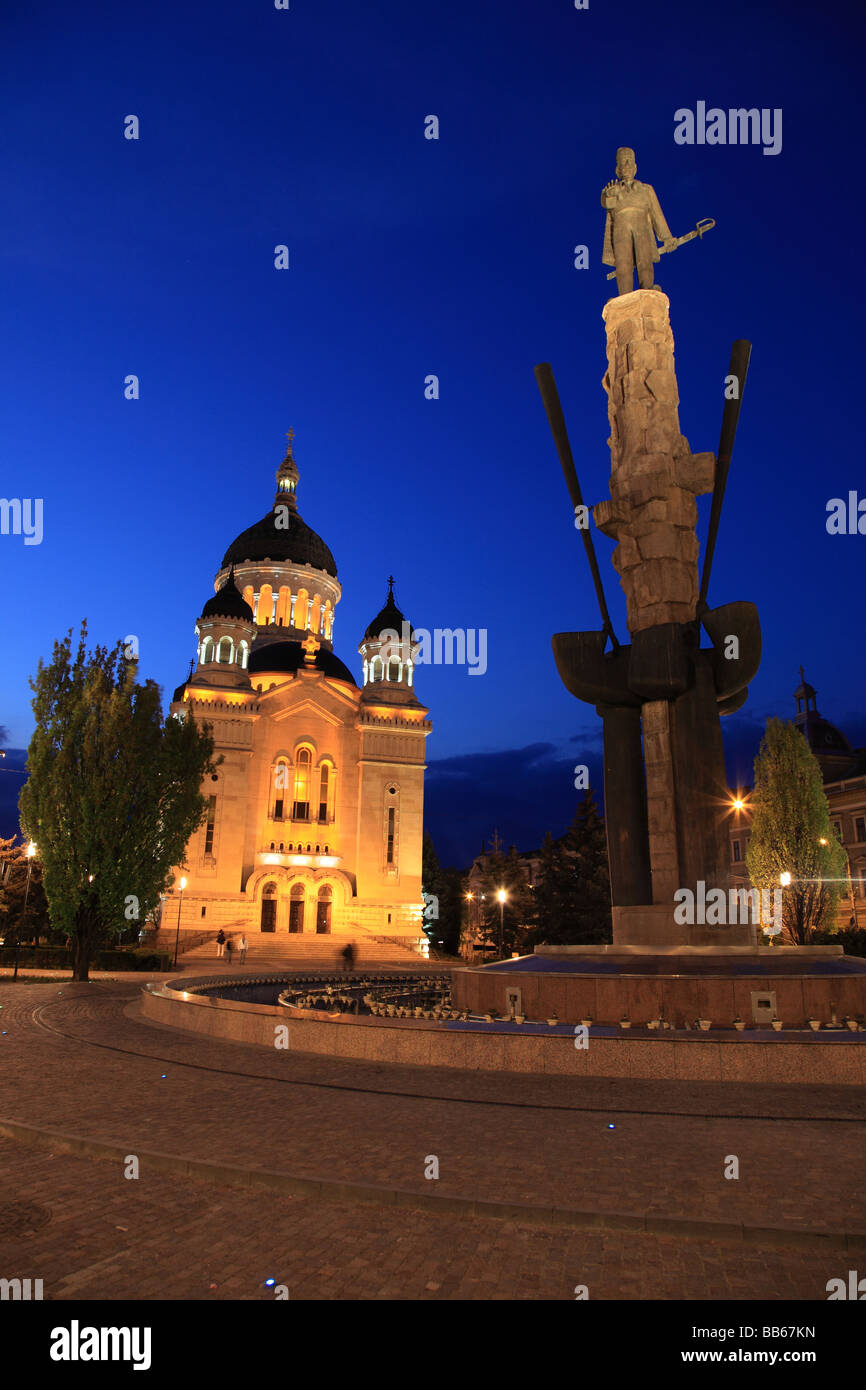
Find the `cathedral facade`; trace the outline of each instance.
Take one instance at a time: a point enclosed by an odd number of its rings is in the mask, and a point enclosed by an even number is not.
[[[182,898],[173,896],[168,921],[190,928],[274,933],[396,937],[409,943],[422,939],[421,867],[425,741],[432,726],[414,688],[413,636],[394,600],[392,580],[386,602],[360,640],[361,687],[332,649],[336,610],[341,594],[335,561],[325,542],[301,519],[297,504],[298,473],[290,431],[288,452],[277,472],[277,489],[271,509],[228,547],[196,626],[197,656],[188,680],[175,691],[171,713],[209,723],[221,763],[201,788],[208,804],[206,819],[188,843],[185,864],[175,870],[176,885],[186,878]]]

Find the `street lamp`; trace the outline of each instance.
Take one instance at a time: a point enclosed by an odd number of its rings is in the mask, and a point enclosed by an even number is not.
[[[780,883],[783,888],[788,887],[791,883],[792,877],[789,871],[785,871],[780,874]]]
[[[496,893],[500,908],[499,954],[499,958],[502,959],[503,953],[503,925],[504,905],[507,898],[507,892],[501,887]]]
[[[174,957],[174,965],[176,966],[177,962],[179,941],[179,930],[181,917],[183,893],[187,885],[187,878],[182,876],[179,881],[180,891],[178,914],[176,932],[176,939]]]
[[[30,887],[33,859],[37,851],[35,843],[31,840],[26,848],[27,866],[27,878],[24,901],[16,941],[13,980],[17,980],[21,929],[25,921]]]

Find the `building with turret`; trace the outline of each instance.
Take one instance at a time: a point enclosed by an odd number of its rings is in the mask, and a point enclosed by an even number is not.
[[[230,544],[196,624],[197,653],[187,681],[175,691],[171,712],[210,723],[220,764],[202,789],[208,803],[207,818],[188,843],[185,865],[176,868],[176,884],[186,877],[182,899],[174,894],[168,921],[186,928],[245,930],[249,932],[399,937],[408,943],[422,939],[421,869],[425,742],[432,725],[415,689],[412,643],[388,638],[387,631],[410,635],[389,579],[388,598],[360,640],[362,686],[334,651],[335,610],[342,596],[336,564],[325,542],[301,519],[297,502],[299,476],[290,433],[287,454],[276,473],[277,489],[271,509]]]

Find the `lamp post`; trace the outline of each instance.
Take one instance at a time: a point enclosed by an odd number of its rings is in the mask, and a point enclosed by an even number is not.
[[[499,949],[499,959],[501,960],[503,956],[504,919],[504,905],[507,898],[507,892],[501,887],[497,892],[497,899],[499,903],[500,912]]]
[[[33,859],[37,851],[35,843],[31,840],[26,849],[27,865],[27,878],[24,901],[19,926],[19,930],[16,935],[15,958],[14,963],[13,980],[17,980],[21,928],[25,921],[30,887]]]
[[[183,893],[187,885],[187,878],[182,876],[179,881],[180,891],[178,914],[177,918],[176,937],[174,957],[174,967],[177,963],[179,941],[179,930],[181,917]]]

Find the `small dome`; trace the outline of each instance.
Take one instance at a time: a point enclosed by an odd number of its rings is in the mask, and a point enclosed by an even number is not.
[[[216,617],[242,620],[252,624],[254,620],[251,607],[242,596],[236,585],[233,568],[216,594],[207,601],[202,611],[201,618]]]
[[[357,688],[355,681],[345,664],[332,652],[323,647],[316,652],[314,662],[308,665],[305,660],[306,654],[302,643],[295,641],[269,643],[261,648],[253,646],[248,663],[248,672],[251,678],[258,674],[274,672],[292,672],[301,669],[316,669],[331,679],[339,680]]]
[[[371,622],[365,632],[363,640],[378,638],[384,630],[394,631],[402,639],[403,624],[406,620],[403,614],[396,605],[393,594],[393,578],[389,578],[389,593],[385,605]],[[409,632],[409,640],[414,642],[416,636],[410,625]]]

